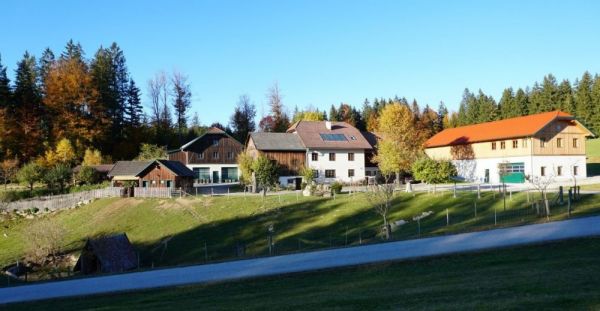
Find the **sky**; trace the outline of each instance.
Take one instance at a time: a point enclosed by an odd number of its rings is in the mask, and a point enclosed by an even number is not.
[[[332,104],[346,103],[361,108],[364,99],[402,97],[435,107],[442,101],[452,110],[457,109],[464,89],[482,90],[498,100],[504,87],[527,87],[552,72],[559,80],[566,79],[573,81],[585,71],[600,74],[600,1],[385,1],[321,0],[227,1],[20,1],[2,0],[0,7],[0,55],[12,78],[17,62],[26,50],[38,57],[46,46],[59,55],[68,39],[80,42],[89,58],[98,48],[116,42],[124,51],[130,73],[143,92],[143,102],[148,105],[146,85],[156,72],[178,70],[188,75],[192,91],[192,111],[198,112],[201,123],[208,124],[216,121],[226,124],[240,95],[247,94],[256,105],[258,117],[268,113],[266,93],[274,83],[278,83],[287,109],[310,107],[328,111]]]

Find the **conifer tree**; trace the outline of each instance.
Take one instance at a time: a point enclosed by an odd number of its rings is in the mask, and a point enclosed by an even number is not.
[[[240,142],[244,143],[249,133],[254,132],[256,128],[256,125],[254,119],[256,115],[256,109],[254,105],[250,100],[249,95],[242,95],[240,97],[230,121],[230,126],[233,132],[233,136]]]
[[[26,51],[22,60],[18,62],[15,74],[15,78],[14,97],[16,126],[14,138],[17,142],[19,147],[16,151],[21,160],[28,159],[37,155],[41,152],[41,144],[44,140],[42,128],[42,101],[41,93],[38,82],[37,66],[35,58]]]
[[[576,106],[576,116],[583,124],[587,126],[591,123],[594,110],[591,94],[593,79],[590,73],[586,71],[580,80],[576,82],[575,100]]]
[[[129,127],[136,128],[141,126],[142,117],[143,113],[143,108],[140,97],[140,89],[136,85],[133,79],[130,79],[128,86],[127,99],[127,103],[125,111],[125,115],[126,123]]]

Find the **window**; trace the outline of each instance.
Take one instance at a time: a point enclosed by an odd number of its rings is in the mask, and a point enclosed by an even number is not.
[[[233,159],[233,151],[232,153],[231,151],[227,153],[227,158],[229,159]]]
[[[336,154],[334,153],[329,153],[329,160],[331,161],[335,161],[336,159]]]
[[[199,159],[204,159],[204,153],[202,152],[203,153],[199,153]]]
[[[354,141],[356,140],[356,137],[354,136],[350,136],[350,139]]]
[[[518,148],[518,140],[513,140],[512,143],[513,150],[514,149]]]
[[[348,177],[352,177],[356,176],[354,174],[354,169],[348,169]]]
[[[540,138],[540,148],[545,148],[546,141],[545,138]]]
[[[325,170],[325,177],[328,178],[334,178],[336,177],[335,172],[335,170]]]
[[[556,139],[557,145],[558,148],[562,148],[563,147],[562,138],[558,138]]]
[[[311,155],[312,161],[318,161],[318,153],[313,152]]]
[[[504,163],[500,164],[500,166],[502,173],[506,174],[517,173],[524,173],[524,162],[516,162],[514,163]]]
[[[500,144],[500,149],[505,149],[506,147],[506,142],[505,141],[501,141]]]
[[[491,145],[492,150],[496,150],[496,142],[492,142]]]
[[[218,159],[219,157],[219,156],[218,152],[213,152],[213,159]]]
[[[320,135],[323,141],[347,141],[347,140],[344,134],[325,134],[321,133]]]
[[[546,176],[546,168],[547,167],[543,166],[539,169],[541,169],[540,171],[540,175],[542,176]]]
[[[348,153],[348,161],[354,161],[354,153]]]
[[[573,175],[576,176],[578,175],[578,166],[573,166]]]
[[[557,174],[558,176],[562,176],[562,166],[558,166],[557,169]]]
[[[522,147],[525,148],[527,147],[527,138],[523,139],[522,140]]]
[[[317,170],[312,170],[313,174],[313,178],[315,178],[315,179],[319,177],[319,171]]]
[[[219,144],[219,140],[217,139],[213,139],[213,146],[218,146]]]
[[[573,138],[572,144],[573,148],[579,148],[579,142],[577,138]]]

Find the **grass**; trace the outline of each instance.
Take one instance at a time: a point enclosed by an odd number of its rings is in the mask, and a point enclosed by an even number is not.
[[[389,263],[349,268],[207,285],[188,286],[128,293],[38,302],[5,306],[7,310],[170,310],[176,308],[182,310],[281,310],[296,309],[329,310],[462,310],[469,309],[492,310],[503,309],[526,310],[591,310],[600,308],[600,267],[597,263],[600,252],[600,238],[589,238],[548,244],[457,255],[406,262]]]
[[[586,141],[586,151],[588,159],[587,168],[587,172],[588,176],[596,176],[600,175],[600,138],[595,139],[591,139]]]
[[[262,256],[268,253],[266,242],[268,226],[273,225],[275,232],[275,251],[280,254],[320,248],[333,247],[381,241],[378,234],[382,221],[380,215],[374,214],[363,194],[339,195],[334,199],[298,197],[291,195],[271,196],[264,200],[257,196],[207,197],[187,199],[125,199],[115,198],[98,200],[86,206],[42,216],[49,217],[59,226],[65,228],[66,234],[63,245],[64,251],[77,255],[86,238],[121,232],[126,232],[132,242],[139,251],[142,267],[178,265],[237,258],[236,249],[245,247],[245,256]],[[477,200],[475,193],[460,192],[457,198],[453,198],[451,193],[432,195],[421,193],[414,196],[410,194],[400,194],[395,199],[389,217],[390,221],[409,220],[408,224],[398,228],[393,233],[393,239],[418,238],[417,224],[411,218],[425,211],[434,211],[433,215],[421,220],[421,236],[490,229],[495,227],[526,224],[546,220],[536,216],[524,193],[516,194],[506,200],[508,205],[507,210],[503,212],[503,201],[499,195],[486,192]],[[13,262],[25,255],[27,248],[27,229],[35,220],[14,216],[11,212],[0,224],[0,267]],[[585,195],[574,206],[574,216],[600,213],[598,195]],[[567,218],[566,205],[552,208],[552,220]],[[494,225],[494,210],[497,211],[497,226]],[[450,224],[446,225],[446,210],[449,214]],[[477,202],[477,218],[473,206]]]
[[[58,190],[52,191],[48,189],[45,185],[39,183],[34,185],[33,191],[29,191],[29,187],[23,185],[17,184],[0,185],[0,202],[9,202],[26,199],[49,195],[54,195],[59,194]],[[78,192],[104,188],[108,187],[111,184],[107,181],[101,183],[90,185],[79,185],[71,186],[64,190],[64,193],[74,193]]]

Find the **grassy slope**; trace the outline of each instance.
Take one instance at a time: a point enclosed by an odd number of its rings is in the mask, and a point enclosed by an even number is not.
[[[565,241],[558,243],[451,256],[411,262],[391,263],[335,270],[200,286],[192,286],[115,295],[91,297],[14,305],[6,309],[25,310],[130,310],[134,309],[155,310],[187,309],[204,310],[285,310],[289,309],[346,310],[416,309],[421,310],[508,309],[531,310],[600,309],[600,297],[597,290],[600,285],[600,266],[597,262],[600,251],[600,238]]]
[[[592,139],[586,141],[586,150],[588,158],[588,162],[587,166],[588,176],[595,176],[600,175],[600,139]]]
[[[86,237],[125,231],[141,253],[142,265],[171,265],[203,262],[205,258],[204,246],[206,242],[209,260],[233,259],[236,243],[246,244],[246,254],[250,256],[265,255],[268,225],[274,224],[276,235],[276,249],[278,253],[283,253],[309,249],[377,241],[377,229],[381,224],[381,218],[370,209],[363,195],[340,195],[335,200],[319,198],[300,198],[298,203],[295,195],[282,196],[280,204],[278,196],[268,197],[264,204],[260,197],[222,197],[194,199],[103,199],[81,208],[60,212],[50,216],[57,224],[66,228],[68,233],[65,243],[65,250],[78,251]],[[419,194],[415,197],[403,194],[396,198],[389,218],[393,221],[401,219],[408,220],[424,211],[434,211],[434,215],[423,220],[421,226],[423,234],[441,234],[471,230],[482,230],[494,227],[494,207],[498,210],[498,225],[514,225],[540,221],[527,206],[525,194],[514,195],[512,202],[507,199],[509,209],[503,214],[502,201],[499,195],[494,199],[491,193],[485,193],[478,202],[478,218],[474,218],[475,193],[459,193],[459,197],[455,199],[448,193],[442,195]],[[33,220],[21,219],[17,221],[3,221],[0,225],[0,266],[12,262],[24,254],[27,228]],[[598,196],[589,195],[576,205],[575,214],[599,213]],[[417,238],[417,225],[413,221],[394,232],[394,238]],[[553,219],[565,218],[566,207],[553,209]],[[159,242],[172,236],[165,251]],[[451,226],[446,226],[446,209],[449,209]]]

